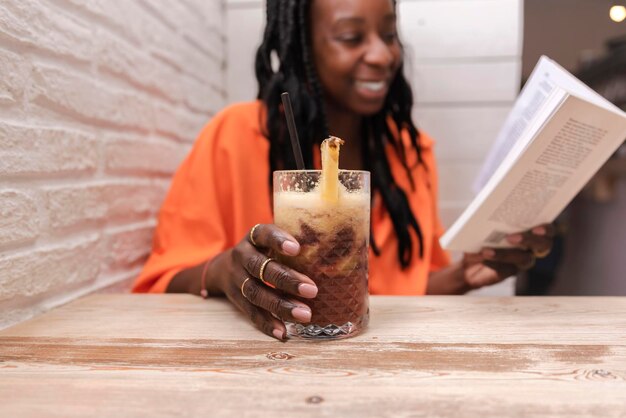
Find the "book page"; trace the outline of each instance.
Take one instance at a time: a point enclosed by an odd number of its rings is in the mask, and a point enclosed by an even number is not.
[[[497,169],[518,140],[530,122],[554,90],[555,85],[548,75],[550,73],[547,68],[550,64],[547,57],[542,56],[533,70],[499,132],[473,185],[475,193],[481,190]]]
[[[562,104],[568,94],[561,89],[554,88],[548,98],[542,105],[540,110],[544,117],[542,118],[535,118],[531,123],[523,132],[524,140],[517,141],[512,148],[505,159],[498,167],[487,183],[460,216],[445,233],[444,237],[451,237],[459,234],[461,229],[467,228],[470,223],[471,218],[489,196],[493,193],[495,189],[505,177],[516,162],[518,157],[523,154],[528,144],[541,130],[544,126],[546,122]],[[474,234],[478,234],[481,231],[475,231]]]
[[[534,117],[557,85],[569,92],[606,109],[620,113],[620,109],[583,83],[554,61],[545,56],[541,56],[537,64],[533,70],[505,122],[498,134],[473,185],[474,192],[478,192],[483,188],[518,140],[530,121]]]
[[[553,113],[552,117],[530,138],[522,138],[528,145],[513,147],[518,155],[507,157],[509,167],[504,167],[497,172],[457,221],[441,239],[442,246],[446,249],[475,252],[484,247],[506,247],[510,246],[504,239],[507,234],[526,230],[539,224],[552,222],[626,138],[626,114],[610,111],[575,96],[566,95],[562,103]]]

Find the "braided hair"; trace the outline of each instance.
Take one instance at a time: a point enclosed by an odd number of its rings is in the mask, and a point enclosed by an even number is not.
[[[267,0],[267,19],[262,43],[257,50],[255,62],[255,72],[259,87],[258,97],[267,107],[266,120],[260,125],[265,127],[270,144],[270,167],[269,180],[271,184],[273,170],[295,169],[296,165],[281,104],[280,94],[286,90],[292,98],[293,111],[304,160],[307,167],[312,167],[314,146],[330,135],[323,104],[323,91],[315,70],[311,55],[310,26],[310,0]],[[390,126],[389,119],[393,121],[398,131],[408,131],[411,146],[417,153],[417,164],[423,163],[419,141],[419,133],[411,119],[413,94],[400,66],[391,84],[383,108],[377,114],[364,118],[362,128],[364,144],[362,148],[364,168],[372,173],[372,191],[378,191],[391,218],[398,241],[398,258],[402,268],[406,268],[411,263],[414,243],[411,234],[411,229],[417,237],[420,257],[423,258],[423,239],[420,227],[411,209],[405,192],[394,180],[385,148],[385,143],[391,143],[405,170],[413,190],[415,186],[406,155],[406,150],[399,136]],[[371,241],[374,254],[380,255],[373,235]],[[273,60],[278,62],[278,68],[273,68]]]

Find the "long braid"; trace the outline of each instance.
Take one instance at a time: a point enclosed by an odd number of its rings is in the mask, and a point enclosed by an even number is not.
[[[405,192],[398,186],[393,177],[385,149],[385,139],[390,137],[389,142],[398,135],[392,135],[389,131],[389,126],[384,114],[380,113],[370,118],[373,147],[374,152],[370,154],[373,189],[379,192],[390,214],[394,229],[398,238],[398,258],[403,268],[407,267],[411,262],[413,251],[413,243],[410,233],[411,228],[418,238],[420,259],[423,257],[423,238],[421,229],[411,209]],[[403,148],[402,143],[399,138],[400,147],[394,147],[400,158],[411,182],[413,189],[414,185],[406,159],[406,153],[398,151]],[[371,240],[374,244],[373,249],[377,250],[375,237]]]
[[[264,121],[265,133],[270,143],[270,167],[269,180],[271,185],[273,171],[279,169],[296,169],[296,164],[290,144],[280,98],[281,92],[286,91],[291,95],[296,124],[305,163],[312,168],[314,145],[329,135],[328,124],[323,105],[323,91],[311,59],[310,20],[310,0],[267,0],[267,23],[262,43],[257,50],[255,68],[259,89],[258,98],[265,103],[267,112]],[[384,107],[377,115],[363,119],[363,162],[372,175],[372,192],[378,191],[391,218],[398,241],[398,258],[403,269],[411,263],[414,243],[410,231],[414,232],[418,241],[420,257],[423,257],[423,239],[420,227],[410,207],[405,191],[400,188],[393,177],[385,148],[386,142],[392,145],[406,172],[413,190],[415,189],[413,166],[409,166],[405,147],[398,133],[404,131],[408,133],[411,148],[417,153],[417,164],[423,164],[419,142],[419,134],[411,119],[413,95],[400,67],[391,85]],[[271,53],[277,54],[280,64],[275,73],[271,65]],[[372,234],[372,247],[377,256],[380,252]],[[389,123],[390,118],[399,132],[392,132]]]
[[[255,60],[255,72],[257,80],[261,86],[268,84],[273,74],[273,71],[271,61],[271,54],[273,45],[277,44],[276,36],[277,26],[276,21],[278,17],[278,0],[267,0],[266,5],[266,25],[264,33],[264,41],[259,47],[256,53]],[[257,99],[262,99],[262,89],[260,89],[257,95]]]
[[[310,34],[308,12],[311,4],[307,1],[301,1],[299,9],[300,36],[303,61],[308,83],[313,91],[315,101],[318,107],[320,115],[319,119],[321,120],[322,138],[327,138],[330,134],[327,119],[322,101],[323,95],[321,85],[317,76],[313,65],[311,61],[309,52],[311,43],[310,38]]]

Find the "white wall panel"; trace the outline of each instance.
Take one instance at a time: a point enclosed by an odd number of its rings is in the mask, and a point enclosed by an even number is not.
[[[478,61],[467,63],[454,63],[450,64],[438,63],[423,63],[416,65],[414,73],[410,77],[414,91],[416,104],[425,104],[440,103],[447,104],[464,103],[509,102],[518,94],[520,85],[520,63],[518,59],[505,62]]]
[[[509,110],[509,104],[504,106],[468,107],[416,107],[413,113],[414,119],[418,124],[418,128],[425,131],[436,140],[435,152],[438,161],[455,160],[472,160],[479,162],[483,160],[486,151],[492,144]]]
[[[467,203],[463,202],[451,202],[447,203],[442,201],[439,206],[439,215],[442,223],[445,228],[450,227],[453,223],[460,215],[467,205]]]
[[[449,58],[514,57],[521,55],[521,45],[520,38],[521,24],[520,20],[522,0],[422,0],[418,1],[402,0],[399,6],[401,37],[410,48],[413,55],[418,59]]]
[[[438,161],[439,177],[439,198],[441,202],[455,202],[464,201],[468,203],[475,196],[471,186],[480,169],[481,162],[465,161]]]

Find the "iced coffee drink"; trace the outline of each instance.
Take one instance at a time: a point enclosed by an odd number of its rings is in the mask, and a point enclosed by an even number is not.
[[[368,257],[370,206],[369,172],[338,170],[336,160],[332,162],[333,154],[338,154],[339,143],[335,142],[336,150],[332,149],[332,140],[322,145],[323,170],[278,171],[274,173],[274,223],[293,235],[301,245],[301,253],[296,257],[283,257],[281,262],[309,276],[318,286],[318,294],[314,300],[302,300],[312,308],[312,320],[309,324],[286,323],[289,336],[318,339],[344,338],[360,332],[366,327],[369,319],[368,298]]]

